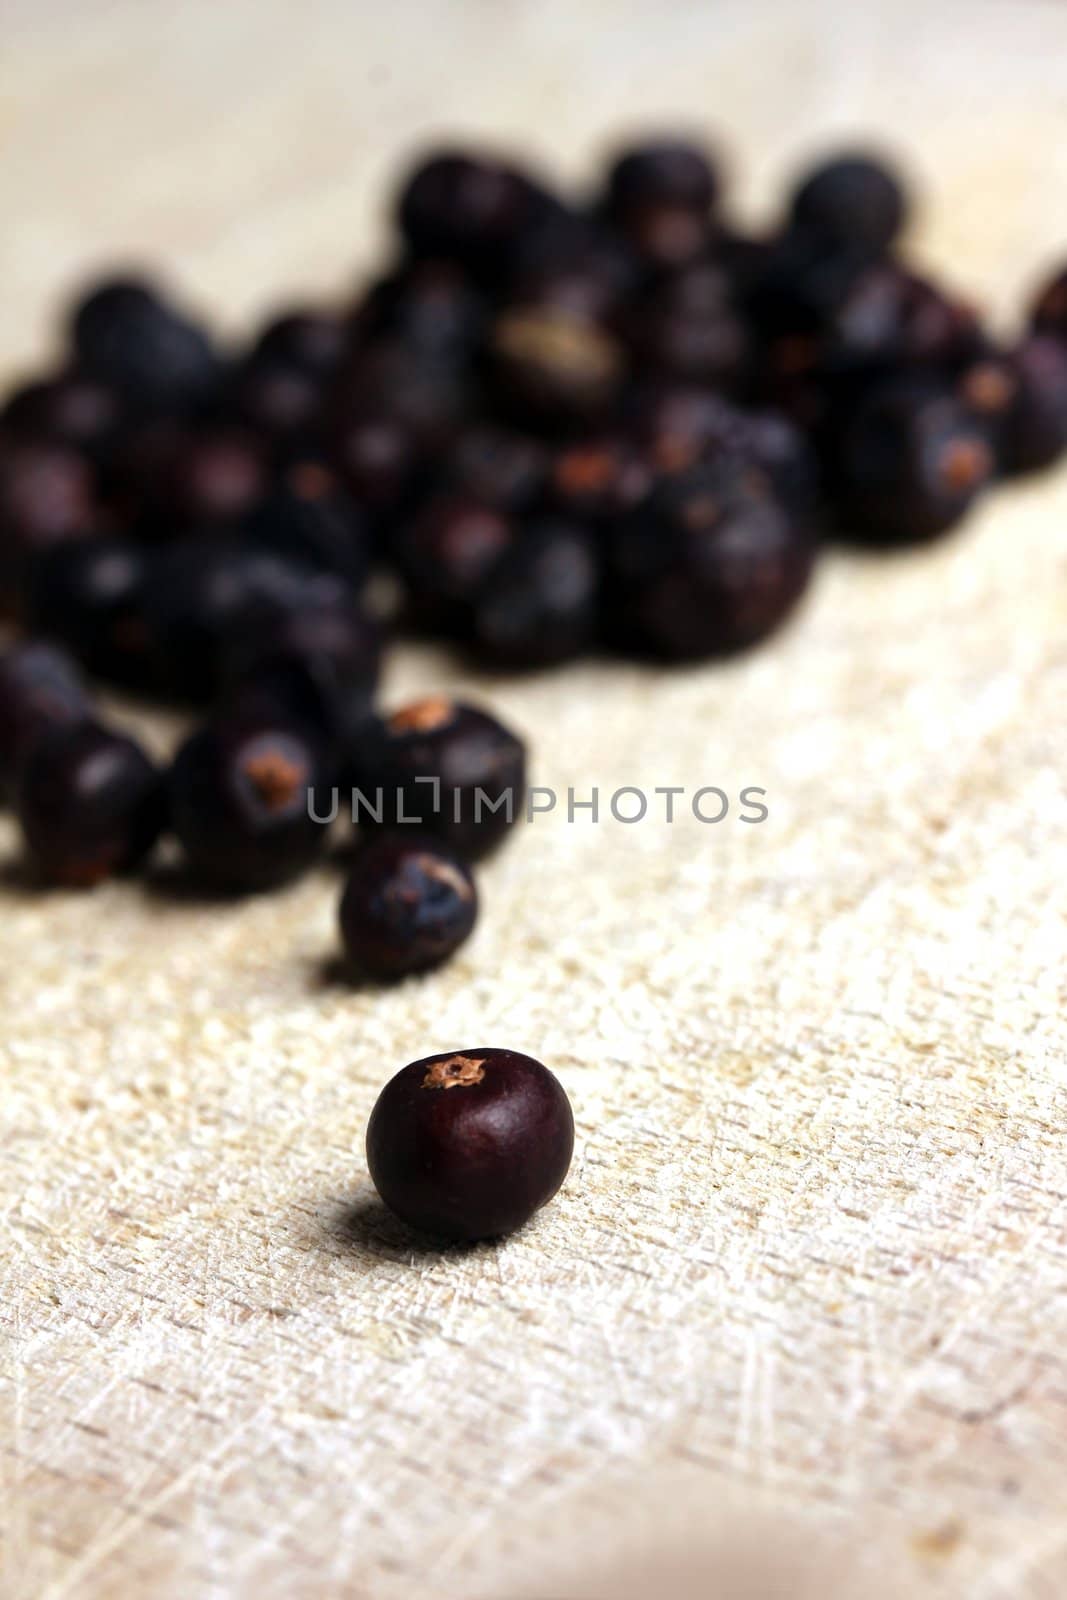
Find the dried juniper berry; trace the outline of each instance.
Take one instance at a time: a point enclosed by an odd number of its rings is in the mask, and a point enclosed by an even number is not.
[[[319,448],[323,407],[323,388],[316,378],[293,366],[264,357],[256,357],[246,362],[236,371],[227,387],[225,409],[238,427],[254,435],[274,460],[283,462]]]
[[[358,971],[378,980],[389,981],[436,967],[452,956],[473,931],[478,909],[474,879],[464,861],[431,836],[384,835],[369,841],[356,855],[340,904],[340,927],[347,958]]]
[[[537,1060],[514,1051],[483,1047],[434,1055],[407,1065],[386,1085],[373,1109],[367,1132],[367,1158],[371,1177],[384,1203],[408,1225],[445,1239],[472,1240],[501,1236],[515,1231],[556,1194],[567,1175],[573,1151],[574,1125],[570,1103],[558,1080]]]
[[[920,542],[934,538],[956,525],[992,476],[997,463],[983,427],[948,388],[900,378],[871,391],[840,429],[827,458],[829,489],[843,534],[859,542],[881,544]]]
[[[437,695],[407,705],[385,719],[367,725],[353,744],[348,765],[362,817],[394,828],[416,824],[441,839],[468,861],[478,860],[495,848],[522,813],[526,781],[526,760],[524,743],[490,714]]]
[[[373,548],[368,519],[331,469],[314,460],[306,459],[291,463],[267,496],[254,506],[242,522],[242,530],[250,545],[313,568],[337,574],[357,589],[367,577]]]
[[[636,146],[620,153],[608,172],[604,212],[642,258],[656,268],[675,268],[694,260],[710,242],[711,212],[717,197],[718,177],[707,155],[691,143],[671,138]]]
[[[255,616],[237,623],[224,644],[224,673],[229,697],[245,707],[287,714],[302,725],[314,728],[328,752],[343,749],[371,714],[373,694],[378,681],[382,651],[382,628],[353,601],[335,599],[272,616]]]
[[[196,702],[212,695],[224,680],[226,659],[235,639],[276,625],[287,613],[345,605],[351,602],[351,590],[341,578],[265,550],[258,550],[240,542],[202,539],[178,542],[153,555],[144,587],[143,611],[151,655],[160,687],[178,698]]]
[[[51,727],[86,720],[90,714],[90,702],[86,687],[76,664],[66,651],[48,642],[36,639],[15,645],[0,657],[0,791],[7,792],[28,752],[37,738]]]
[[[235,525],[266,495],[270,480],[269,466],[263,446],[249,431],[228,426],[196,430],[175,440],[145,484],[145,498],[138,521],[141,532],[148,538],[166,538]]]
[[[44,553],[35,563],[29,580],[27,609],[31,623],[41,634],[61,639],[93,673],[130,686],[146,687],[148,644],[143,608],[148,561],[143,547],[127,538],[101,537],[96,539],[63,543]]]
[[[73,369],[26,384],[11,395],[0,413],[0,432],[35,442],[57,445],[79,452],[95,463],[101,463],[108,458],[125,424],[126,410],[121,394],[111,385]]]
[[[873,264],[853,277],[837,302],[829,311],[821,332],[820,365],[832,372],[861,368],[915,366],[954,368],[974,357],[983,342],[976,313],[968,303],[947,296],[937,285],[893,262]]]
[[[58,544],[93,534],[98,520],[94,474],[80,453],[54,445],[23,443],[0,448],[0,600],[9,607],[18,607],[30,568],[42,552]]]
[[[71,336],[77,358],[86,371],[111,384],[140,404],[182,411],[200,404],[217,383],[220,370],[219,360],[206,333],[185,315],[167,305],[154,288],[137,280],[113,279],[96,286],[75,305],[71,317]]]
[[[493,567],[472,604],[472,635],[477,652],[502,667],[530,667],[554,664],[578,656],[592,645],[598,627],[600,574],[595,541],[583,526],[555,517],[539,516],[526,523],[514,547]]]
[[[622,647],[674,659],[697,658],[739,650],[766,636],[784,620],[806,588],[813,566],[816,547],[807,529],[782,506],[766,475],[748,461],[726,457],[667,477],[618,529],[606,548],[608,575],[607,611],[611,633]]]
[[[281,885],[307,870],[324,848],[329,807],[329,772],[316,736],[285,718],[252,716],[239,706],[231,711],[222,711],[192,735],[180,749],[170,773],[169,792],[172,823],[194,877],[211,885],[238,892],[262,891]]]
[[[516,522],[497,509],[465,495],[442,493],[431,498],[397,534],[392,550],[405,587],[409,615],[420,627],[433,632],[465,634],[469,628],[470,608],[477,593],[490,571],[517,539]]]
[[[1035,333],[1023,340],[1010,355],[1010,365],[1016,381],[1015,393],[1004,420],[1001,438],[1003,466],[1008,473],[1017,474],[1040,470],[1052,465],[1067,450],[1067,344],[1051,335]]]
[[[518,239],[546,210],[546,199],[526,176],[497,158],[447,149],[430,155],[411,172],[401,189],[398,201],[398,223],[407,242],[414,254],[458,260],[482,277],[497,278],[508,271]]]
[[[764,471],[785,507],[796,517],[810,519],[819,501],[819,473],[817,459],[805,433],[787,417],[774,411],[741,409],[713,391],[687,385],[668,385],[649,389],[635,399],[630,423],[646,458],[660,474],[679,471],[698,463],[727,457],[750,461]]]
[[[426,454],[415,432],[410,426],[396,418],[358,415],[341,415],[334,418],[330,434],[330,459],[355,499],[368,512],[378,532],[387,532],[396,520],[409,510],[424,486],[428,469]]]
[[[791,199],[791,220],[796,227],[822,236],[834,247],[855,251],[872,257],[882,255],[899,235],[908,214],[908,200],[900,178],[882,159],[860,152],[838,155],[818,165],[798,182]]]
[[[139,864],[153,847],[163,827],[166,814],[164,788],[159,771],[136,742],[89,719],[49,728],[33,745],[23,765],[17,787],[16,810],[30,856],[49,882],[72,887],[88,887]]]
[[[325,382],[337,371],[349,347],[350,331],[344,319],[327,311],[312,309],[296,309],[276,315],[261,331],[253,348],[253,358],[293,370],[319,382]]]

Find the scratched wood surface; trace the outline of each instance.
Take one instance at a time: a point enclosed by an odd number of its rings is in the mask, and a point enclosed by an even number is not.
[[[996,493],[956,541],[886,562],[833,554],[797,623],[770,647],[730,666],[672,674],[594,665],[520,682],[474,681],[431,651],[405,650],[390,667],[389,696],[444,683],[490,699],[531,736],[538,782],[610,794],[619,784],[766,788],[765,825],[539,820],[483,872],[484,923],[463,956],[438,976],[380,995],[330,981],[336,877],[329,868],[273,899],[223,908],[132,886],[38,897],[11,868],[0,883],[0,1271],[0,1590],[5,1600],[562,1595],[684,1592],[678,1562],[709,1566],[729,1594],[828,1593],[1009,1597],[1067,1592],[1067,1151],[1065,1147],[1067,478]],[[619,123],[688,121],[715,132],[733,153],[739,214],[758,220],[795,163],[838,136],[874,130],[910,161],[927,201],[915,248],[1010,322],[1022,295],[1067,246],[1067,10],[1055,1],[841,4],[351,3],[2,0],[0,58],[0,365],[8,376],[44,359],[57,306],[82,272],[114,259],[163,262],[190,299],[236,330],[288,295],[347,291],[383,246],[382,195],[399,158],[442,129],[494,134],[581,178]],[[548,1060],[573,1096],[579,1135],[574,1172],[557,1205],[503,1247],[427,1254],[376,1209],[365,1178],[361,1135],[378,1087],[403,1062],[435,1048],[516,1045]],[[160,751],[174,728],[138,717]],[[788,1584],[766,1565],[785,1548]]]

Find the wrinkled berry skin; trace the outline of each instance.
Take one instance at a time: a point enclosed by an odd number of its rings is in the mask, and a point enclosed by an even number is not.
[[[47,880],[60,885],[86,888],[137,865],[155,844],[166,818],[164,790],[160,773],[135,741],[89,720],[51,728],[34,745],[23,767],[17,788],[16,808],[28,851]]]
[[[386,835],[372,840],[357,853],[340,905],[340,924],[346,955],[357,970],[383,982],[434,968],[448,959],[472,933],[477,915],[477,895],[472,874],[460,858],[429,836]]]
[[[219,379],[219,361],[206,334],[187,317],[168,307],[149,285],[133,280],[112,280],[95,287],[74,307],[71,320],[72,341],[81,366],[141,404],[164,409],[185,409],[201,402]]]
[[[0,658],[0,792],[8,789],[28,751],[39,736],[51,727],[86,720],[90,713],[90,703],[85,685],[75,663],[65,651],[41,640],[33,640],[14,646]]]
[[[567,1175],[573,1151],[574,1125],[569,1101],[558,1080],[538,1061],[520,1053],[502,1049],[477,1048],[431,1056],[406,1066],[387,1084],[374,1107],[367,1130],[367,1156],[370,1175],[384,1203],[408,1225],[443,1239],[470,1241],[507,1235],[520,1227],[556,1194]]]
[[[792,198],[791,217],[795,226],[825,239],[830,245],[874,257],[883,254],[899,234],[907,216],[907,198],[899,179],[882,161],[861,153],[840,155],[816,167],[799,183]]]
[[[369,820],[368,806],[376,806],[381,790],[381,823],[394,829],[413,824],[443,840],[468,862],[480,859],[497,846],[522,813],[526,781],[525,748],[521,740],[490,715],[471,706],[435,697],[409,704],[385,720],[368,725],[355,742],[350,763],[352,781],[366,800],[360,816]]]
[[[773,631],[786,618],[809,583],[817,547],[804,526],[783,507],[765,475],[748,463],[727,458],[668,477],[619,529],[608,545],[609,612],[617,644],[677,661],[725,654],[750,646]]]
[[[883,545],[923,542],[954,528],[993,475],[997,463],[985,429],[950,390],[906,381],[891,382],[869,393],[847,421],[835,441],[828,466],[831,497],[842,533],[852,541]]]
[[[193,874],[210,885],[239,892],[263,891],[284,884],[308,868],[324,847],[327,826],[311,817],[308,791],[314,795],[317,815],[325,815],[329,808],[327,774],[317,740],[296,726],[236,713],[219,715],[192,735],[180,749],[169,777],[171,820]]]

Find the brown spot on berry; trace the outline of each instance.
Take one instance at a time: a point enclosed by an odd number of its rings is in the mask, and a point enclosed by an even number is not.
[[[422,1087],[432,1089],[446,1089],[471,1086],[481,1082],[484,1077],[484,1058],[475,1058],[458,1054],[447,1058],[434,1061],[429,1067],[422,1081]]]
[[[390,730],[397,733],[434,731],[447,725],[454,719],[455,711],[453,703],[444,697],[428,697],[401,709],[390,717],[388,723]]]
[[[951,441],[944,449],[939,464],[939,470],[944,483],[954,491],[964,491],[988,477],[991,471],[992,465],[989,449],[980,439],[962,438]]]
[[[268,751],[248,759],[245,765],[246,775],[269,810],[282,810],[288,806],[302,784],[306,782],[306,771],[302,766],[288,759],[280,751]]]

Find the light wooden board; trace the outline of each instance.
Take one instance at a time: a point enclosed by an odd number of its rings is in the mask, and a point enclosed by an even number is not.
[[[326,982],[338,889],[328,869],[271,900],[219,908],[122,887],[38,898],[9,873],[0,891],[2,1340],[0,1589],[6,1600],[563,1595],[621,1559],[630,1577],[688,1550],[750,1596],[785,1523],[814,1567],[814,1592],[871,1595],[1059,1596],[1067,1587],[1067,1151],[1064,1144],[1067,615],[1067,481],[1062,474],[991,498],[958,540],[889,562],[832,554],[801,617],[774,645],[728,667],[673,673],[591,665],[522,682],[474,680],[432,651],[404,650],[390,667],[389,698],[442,684],[488,699],[530,734],[537,780],[557,786],[763,785],[771,812],[765,826],[539,821],[485,870],[482,931],[441,975],[384,995]],[[739,211],[759,219],[796,163],[837,137],[873,129],[911,160],[927,200],[916,250],[1011,321],[1022,295],[1067,246],[1067,11],[1054,0],[852,4],[352,3],[3,0],[0,10],[0,363],[10,375],[43,360],[62,296],[94,263],[147,258],[230,329],[248,325],[278,299],[345,290],[382,250],[385,185],[403,154],[441,130],[496,134],[580,179],[622,122],[688,121],[715,131],[734,154]],[[402,1063],[429,1050],[484,1043],[530,1049],[560,1073],[577,1109],[578,1157],[560,1202],[503,1248],[424,1254],[374,1209],[362,1161],[362,1129],[380,1084]],[[164,750],[174,731],[150,717],[147,733]]]

